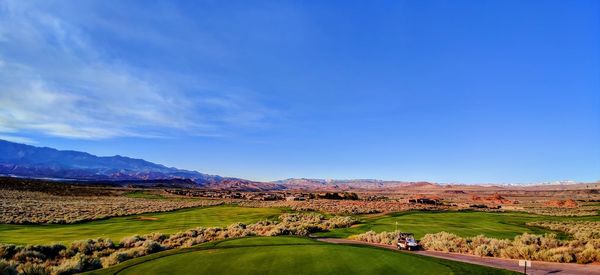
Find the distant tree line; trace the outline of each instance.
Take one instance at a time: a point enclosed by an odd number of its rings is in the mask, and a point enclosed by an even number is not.
[[[356,193],[348,192],[339,193],[339,192],[328,192],[324,194],[319,194],[319,198],[325,199],[340,200],[358,200],[359,198],[357,194]]]

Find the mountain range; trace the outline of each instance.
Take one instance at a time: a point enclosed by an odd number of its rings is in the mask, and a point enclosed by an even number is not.
[[[236,178],[205,174],[196,171],[184,170],[153,163],[142,159],[138,159],[121,156],[100,157],[88,153],[68,150],[61,150],[45,147],[39,147],[0,140],[0,175],[19,177],[91,182],[105,182],[152,186],[161,185],[245,191],[264,191],[288,189],[301,190],[339,190],[362,189],[381,189],[396,188],[409,185],[428,185],[432,183],[414,183],[395,181],[363,180],[334,180],[312,179],[289,179],[271,182],[259,182]]]
[[[426,189],[447,186],[428,182],[385,181],[372,179],[359,179],[337,180],[294,178],[270,182],[258,182],[244,179],[205,174],[196,171],[184,170],[153,163],[142,159],[138,159],[121,156],[100,157],[88,153],[68,150],[61,150],[45,147],[39,147],[0,140],[0,175],[15,177],[37,178],[89,182],[110,182],[114,184],[153,186],[172,186],[239,191],[266,191],[290,189],[295,190],[320,190],[325,191],[370,190],[390,191],[408,188]]]
[[[395,181],[387,181],[372,179],[350,179],[346,180],[342,179],[328,179],[330,180],[320,179],[293,178],[273,182],[285,186],[288,188],[296,190],[353,190],[357,189],[370,190],[397,190],[404,187],[419,188],[425,188],[433,186],[438,186],[437,184],[428,182],[417,182]]]
[[[109,181],[115,183],[142,185],[162,185],[250,191],[270,190],[283,188],[271,183],[263,183],[235,178],[230,178],[206,174],[195,171],[184,170],[153,163],[148,161],[121,156],[99,157],[88,153],[68,150],[58,150],[46,147],[38,147],[0,140],[0,174],[15,177],[38,178],[62,180],[96,182]]]

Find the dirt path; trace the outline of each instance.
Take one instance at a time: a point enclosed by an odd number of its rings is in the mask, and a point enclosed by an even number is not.
[[[416,251],[412,253],[433,257],[469,263],[516,271],[523,272],[523,268],[518,266],[518,260],[505,259],[489,257],[482,257],[455,253],[451,253],[432,251]],[[532,261],[532,267],[528,268],[527,274],[541,275],[544,274],[596,274],[600,275],[600,265],[589,264],[587,265],[580,264],[560,263],[543,262],[537,261]],[[394,250],[398,249],[392,245],[377,244],[345,239],[327,238],[318,238],[317,240],[330,243],[345,244],[361,244],[375,246]]]

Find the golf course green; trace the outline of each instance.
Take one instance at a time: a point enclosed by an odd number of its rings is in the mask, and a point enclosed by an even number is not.
[[[91,274],[143,274],[147,275],[158,274],[249,274],[517,274],[510,271],[427,257],[379,248],[360,245],[347,245],[324,243],[305,238],[289,237],[253,237],[209,243],[191,248],[167,251],[131,260],[112,267],[91,272]]]
[[[102,237],[117,241],[124,237],[158,232],[168,234],[187,230],[196,227],[223,227],[237,222],[250,223],[265,219],[276,219],[284,210],[277,208],[258,208],[240,207],[232,205],[216,206],[186,209],[168,212],[144,214],[71,224],[49,224],[27,225],[0,224],[0,243],[31,244],[69,243],[73,241]],[[511,238],[524,232],[540,234],[551,232],[545,229],[526,225],[527,222],[541,221],[588,220],[599,221],[600,216],[582,217],[554,217],[515,212],[494,213],[486,212],[442,212],[410,211],[384,215],[357,216],[361,223],[349,228],[336,229],[329,232],[318,233],[316,236],[344,238],[372,230],[376,232],[399,230],[405,232],[413,232],[418,239],[429,233],[435,233],[443,231],[450,232],[465,237],[483,234],[489,237],[500,238]],[[568,237],[560,232],[555,232],[561,237]]]
[[[458,212],[409,211],[380,216],[363,217],[359,225],[349,228],[338,229],[328,232],[317,234],[321,236],[343,238],[366,232],[371,230],[377,232],[398,230],[415,234],[415,238],[421,238],[426,234],[444,231],[456,234],[463,237],[475,236],[481,234],[495,238],[512,238],[525,232],[539,234],[552,232],[545,229],[526,225],[526,223],[536,221],[554,221],[577,220],[600,221],[600,216],[578,217],[558,217],[538,215],[519,212],[505,212],[499,213],[472,211]],[[563,233],[553,232],[562,237],[567,237]]]
[[[72,224],[49,224],[27,225],[0,224],[0,243],[23,244],[35,244],[68,243],[78,240],[91,239],[101,237],[118,241],[122,238],[134,235],[141,235],[155,232],[166,233],[174,233],[187,230],[196,227],[223,227],[237,222],[250,223],[265,219],[274,219],[283,212],[280,208],[253,208],[224,205],[218,206],[185,209],[169,212],[143,214]]]

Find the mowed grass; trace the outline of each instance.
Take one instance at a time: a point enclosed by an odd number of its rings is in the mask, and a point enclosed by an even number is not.
[[[527,226],[526,222],[539,221],[589,220],[600,221],[600,216],[584,217],[554,217],[530,214],[518,212],[509,212],[499,213],[470,211],[468,212],[439,212],[411,211],[382,216],[374,216],[363,218],[362,223],[354,227],[334,230],[333,231],[319,234],[321,236],[344,238],[371,230],[377,232],[398,230],[415,234],[415,238],[420,238],[429,233],[435,233],[444,231],[456,234],[465,237],[475,236],[481,234],[495,238],[512,238],[525,232],[539,234],[548,233],[552,231],[536,227]],[[558,233],[559,237],[564,238],[568,236],[554,231],[553,233]]]
[[[276,208],[252,208],[227,205],[225,206],[217,206],[179,210],[170,212],[153,213],[111,218],[102,220],[66,225],[49,224],[39,225],[22,225],[0,224],[0,243],[27,244],[69,243],[73,241],[101,237],[119,241],[121,238],[138,234],[141,235],[155,232],[166,233],[174,233],[197,227],[223,227],[237,222],[250,223],[265,219],[274,219],[284,211]]]
[[[147,275],[158,274],[248,274],[517,274],[509,271],[416,255],[361,245],[346,245],[323,243],[308,239],[291,237],[256,237],[230,240],[207,244],[192,248],[168,251],[128,261],[110,268],[96,271],[91,274],[143,274]]]

